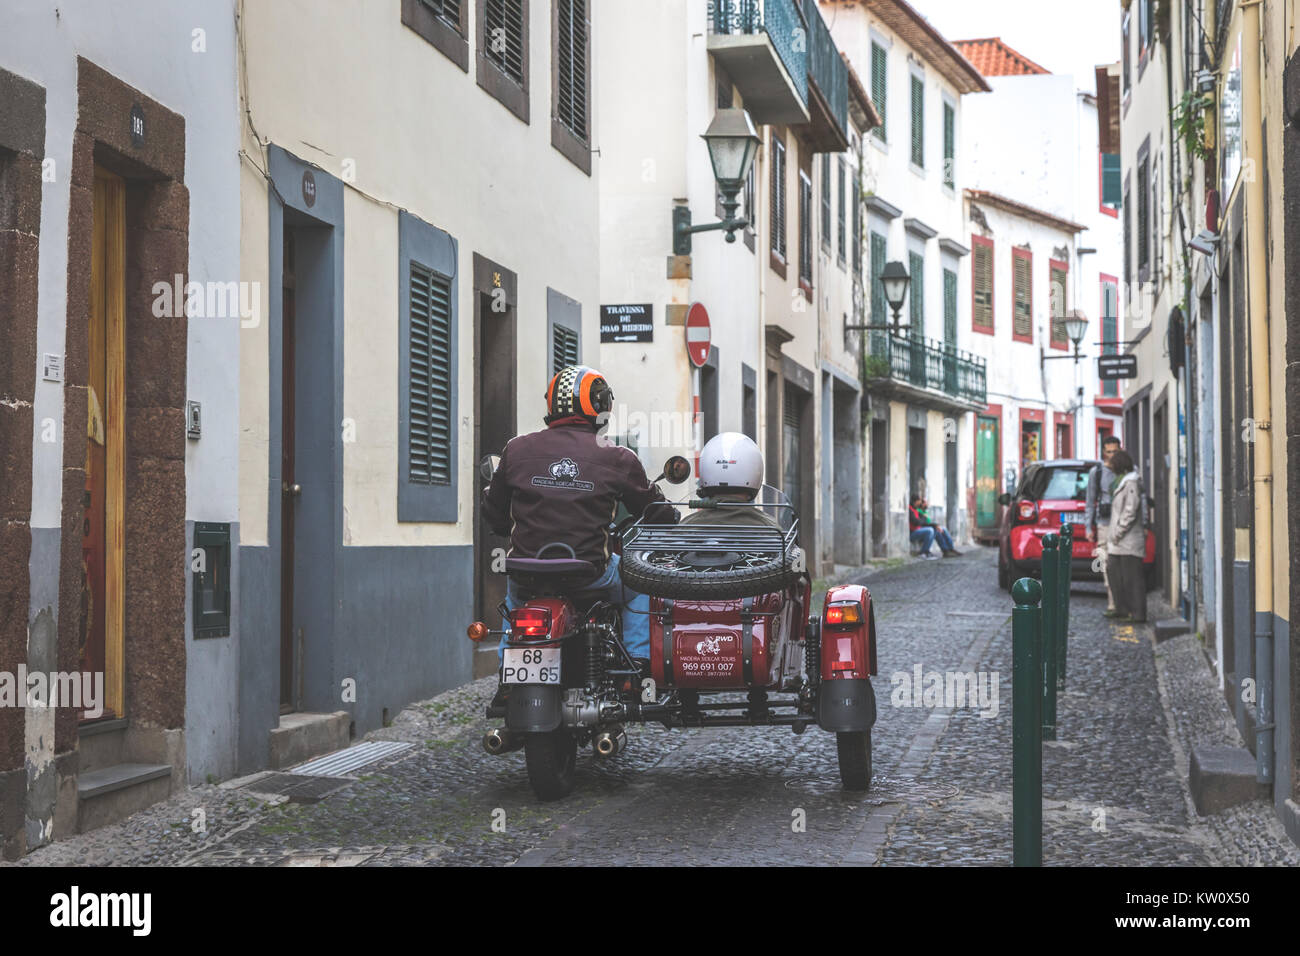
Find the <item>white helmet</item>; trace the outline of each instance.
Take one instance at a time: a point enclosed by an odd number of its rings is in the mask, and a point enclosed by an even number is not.
[[[754,498],[763,483],[764,463],[762,455],[754,441],[742,433],[724,431],[707,442],[700,453],[698,471],[698,491],[704,497],[722,494],[742,494],[749,498]]]

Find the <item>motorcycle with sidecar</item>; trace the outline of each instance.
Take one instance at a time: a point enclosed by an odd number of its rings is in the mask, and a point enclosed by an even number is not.
[[[835,734],[842,787],[856,792],[870,789],[872,732],[877,706],[869,678],[877,672],[875,621],[870,593],[861,585],[829,586],[820,615],[812,613],[812,586],[798,542],[798,518],[779,490],[765,485],[752,503],[700,499],[679,503],[699,512],[690,521],[668,526],[629,518],[616,529],[621,538],[621,575],[624,586],[650,596],[650,661],[632,659],[623,644],[621,611],[605,601],[580,601],[573,596],[598,570],[561,545],[544,547],[535,557],[507,556],[504,569],[530,597],[512,610],[499,607],[507,626],[497,631],[478,621],[467,628],[472,641],[504,635],[499,691],[486,715],[505,722],[484,737],[484,750],[496,756],[523,749],[530,784],[539,800],[566,797],[574,787],[578,749],[590,745],[598,759],[613,758],[627,746],[626,724],[658,724],[667,729],[789,726],[797,735],[812,727]],[[674,455],[656,480],[679,484],[691,476],[689,461]],[[745,522],[723,520],[727,508],[757,509],[774,520]],[[490,457],[480,466],[488,478],[495,463]]]

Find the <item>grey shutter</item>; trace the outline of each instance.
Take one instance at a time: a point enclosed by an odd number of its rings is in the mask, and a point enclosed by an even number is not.
[[[957,343],[957,275],[953,270],[943,269],[944,297],[944,328],[945,344],[951,347],[955,347]]]
[[[856,179],[852,179],[850,185],[852,208],[852,267],[855,275],[860,276],[862,269],[861,204],[861,199],[858,193]]]
[[[944,162],[943,179],[944,185],[954,188],[955,182],[955,111],[950,104],[945,103],[943,107]]]
[[[460,31],[461,0],[422,0],[425,6],[429,8],[435,15],[450,25],[458,32]]]
[[[577,331],[556,323],[553,327],[552,358],[552,365],[551,374],[554,375],[567,366],[579,364],[579,337]]]
[[[586,71],[587,38],[586,27],[585,0],[556,0],[558,21],[557,56],[558,89],[556,98],[558,119],[583,141],[587,141],[586,107],[588,79]]]
[[[911,144],[911,162],[920,167],[924,167],[924,83],[914,75],[911,80],[911,115],[912,121]]]
[[[484,4],[484,32],[485,56],[513,80],[523,86],[523,0],[481,0]]]
[[[839,264],[844,265],[846,255],[846,165],[842,156],[838,164],[838,238],[837,251]]]
[[[911,251],[909,255],[910,289],[910,336],[919,339],[924,337],[925,318],[924,307],[924,257],[920,254]]]
[[[883,287],[880,277],[886,264],[886,237],[874,231],[870,235],[870,298],[871,304],[870,323],[874,325],[883,325],[889,322]],[[883,355],[885,350],[885,331],[877,329],[871,332],[871,354],[876,355]]]
[[[408,344],[410,364],[409,388],[410,396],[408,451],[410,482],[445,486],[451,484],[451,321],[450,280],[412,262],[410,274],[410,335]]]
[[[786,255],[786,196],[785,173],[785,155],[784,144],[779,141],[774,132],[772,140],[771,173],[771,249],[784,259]]]

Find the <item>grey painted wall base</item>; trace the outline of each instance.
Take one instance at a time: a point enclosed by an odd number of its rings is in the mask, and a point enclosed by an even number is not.
[[[186,777],[190,783],[204,783],[210,774],[214,779],[227,779],[236,775],[237,765],[240,660],[239,598],[241,588],[232,585],[230,636],[194,639],[193,582],[192,573],[186,584],[186,695],[185,728]],[[230,581],[240,582],[239,524],[231,521]],[[186,520],[187,553],[194,554],[194,521]]]
[[[463,631],[473,617],[473,548],[468,545],[439,547],[347,547],[341,548],[334,632],[306,637],[306,655],[320,663],[308,673],[328,672],[327,679],[308,679],[304,687],[304,709],[315,712],[350,711],[358,736],[382,726],[385,709],[390,718],[406,705],[465,683],[472,679],[472,649]],[[241,645],[239,694],[238,773],[245,774],[269,767],[269,732],[279,724],[279,568],[268,547],[240,548],[240,617]],[[355,680],[356,702],[342,700],[343,680]]]
[[[47,673],[58,670],[58,632],[61,529],[32,527],[29,566],[30,587],[27,665],[28,673],[39,672]],[[33,754],[29,748],[25,756],[25,798],[23,804],[27,852],[53,839],[57,805],[60,789],[53,733],[40,736],[41,752]]]

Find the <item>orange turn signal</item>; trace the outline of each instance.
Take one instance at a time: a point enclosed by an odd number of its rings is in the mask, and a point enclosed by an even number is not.
[[[856,602],[833,603],[827,607],[825,613],[825,624],[833,626],[861,623],[861,606]]]
[[[473,622],[467,629],[467,635],[470,640],[477,642],[482,640],[488,636],[490,628],[483,622]]]

